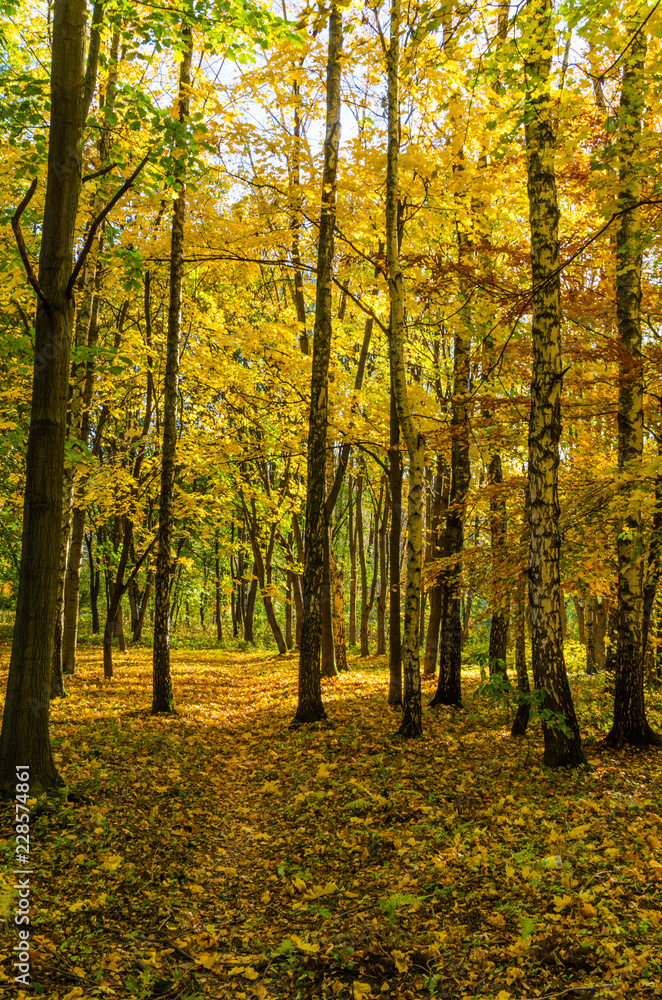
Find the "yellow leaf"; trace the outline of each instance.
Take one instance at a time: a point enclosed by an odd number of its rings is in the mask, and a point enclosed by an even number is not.
[[[566,894],[562,896],[554,896],[553,898],[554,906],[557,912],[561,912],[565,908],[572,903],[572,897]]]
[[[62,1000],[77,1000],[85,995],[80,987],[75,987],[69,992],[63,996]]]
[[[260,898],[262,903],[265,904],[269,903],[271,896],[270,892],[267,889],[261,896]]]
[[[338,891],[338,885],[334,882],[330,882],[323,886],[315,886],[306,893],[306,898],[314,899],[334,893]]]
[[[370,984],[355,981],[353,984],[353,996],[354,1000],[362,1000],[362,998],[369,997],[372,992]]]
[[[245,970],[244,966],[238,967],[234,967],[228,971],[228,975],[232,976],[235,975],[239,975],[243,974]]]
[[[509,991],[505,990],[501,990],[496,996],[495,1000],[511,1000],[512,995]]]
[[[254,980],[259,978],[259,973],[252,967],[246,967],[243,972],[243,977],[250,980]]]
[[[409,966],[408,956],[397,949],[391,950],[391,955],[393,958],[398,972],[406,972]]]
[[[318,769],[317,776],[318,779],[321,779],[330,777],[330,771],[327,765],[321,764]]]
[[[301,951],[309,953],[314,953],[319,951],[319,944],[315,943],[311,943],[303,939],[295,934],[291,934],[290,937],[293,942]]]
[[[569,831],[567,835],[569,839],[581,839],[590,828],[592,824],[584,824],[579,826],[578,826]]]
[[[502,914],[498,913],[487,917],[487,921],[492,927],[499,928],[503,928],[507,925],[505,919]]]
[[[506,865],[505,870],[506,877],[510,879],[514,877],[515,875],[515,869],[510,865]]]
[[[303,879],[296,875],[292,880],[295,887],[300,891],[304,891],[306,888],[306,883]]]
[[[267,990],[264,985],[260,983],[257,983],[253,986],[252,991],[253,995],[259,1000],[264,1000],[268,995]]]
[[[218,958],[218,954],[215,952],[204,952],[196,958],[196,963],[208,969],[212,969]]]
[[[117,870],[121,866],[123,859],[121,855],[109,855],[106,859],[101,868],[108,871],[112,872]]]
[[[280,788],[278,781],[266,781],[262,787],[262,791],[267,792],[277,793]]]

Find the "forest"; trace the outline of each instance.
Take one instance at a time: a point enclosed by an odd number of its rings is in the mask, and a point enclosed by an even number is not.
[[[226,998],[620,998],[658,996],[662,979],[662,591],[661,10],[659,0],[574,0],[269,3],[257,0],[0,0],[0,431],[0,811],[0,996]]]

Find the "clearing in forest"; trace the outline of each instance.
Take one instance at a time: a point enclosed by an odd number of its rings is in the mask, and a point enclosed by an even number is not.
[[[226,998],[495,998],[660,996],[662,973],[662,756],[654,751],[614,753],[600,748],[612,707],[602,678],[574,677],[573,690],[592,769],[565,773],[541,771],[542,744],[535,724],[526,740],[511,740],[506,706],[474,697],[479,673],[468,670],[464,708],[425,710],[423,738],[404,743],[393,736],[400,717],[386,708],[387,672],[383,661],[351,659],[351,672],[323,684],[328,723],[295,730],[288,728],[296,707],[296,658],[220,650],[182,651],[173,654],[177,716],[151,718],[151,651],[135,648],[119,661],[114,682],[103,684],[99,649],[83,645],[68,697],[53,706],[52,734],[59,767],[71,786],[69,802],[35,801],[32,806],[33,914],[32,985],[52,1000],[111,997]],[[11,965],[16,928],[0,924],[0,994],[17,997]],[[4,916],[11,912],[13,841],[5,839],[2,902]],[[652,692],[649,718],[660,728],[662,696]],[[3,648],[1,686],[4,691],[9,650]],[[9,831],[9,805],[3,804],[3,830]],[[430,697],[435,683],[423,682]]]

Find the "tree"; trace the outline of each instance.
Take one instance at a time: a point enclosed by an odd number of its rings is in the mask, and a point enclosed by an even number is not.
[[[72,282],[72,255],[81,180],[81,144],[86,112],[84,83],[87,4],[82,0],[55,0],[53,11],[53,40],[50,84],[51,102],[47,182],[38,273],[35,278],[22,241],[20,217],[36,187],[35,180],[12,220],[31,283],[37,295],[32,400],[26,464],[26,478],[21,556],[14,634],[0,744],[0,784],[6,791],[13,785],[17,764],[30,767],[31,790],[56,787],[62,783],[52,758],[49,736],[50,675],[52,662],[60,563],[60,546],[66,412],[69,381],[69,354],[75,310]]]
[[[642,261],[640,211],[641,186],[639,160],[642,128],[644,67],[646,55],[646,36],[643,26],[637,29],[625,53],[619,112],[619,180],[618,203],[620,218],[616,236],[616,303],[620,346],[618,416],[618,464],[620,476],[625,477],[641,462],[643,451],[643,380],[641,314],[641,271]],[[652,730],[646,719],[644,700],[644,552],[641,515],[633,498],[618,534],[618,628],[614,696],[614,720],[606,743],[619,747],[625,744],[662,746],[662,738]]]
[[[159,505],[159,522],[155,580],[155,601],[152,715],[161,712],[171,713],[175,709],[170,669],[170,597],[172,574],[173,507],[177,442],[177,422],[179,355],[181,326],[184,243],[184,228],[186,215],[186,131],[190,110],[191,67],[193,47],[193,36],[190,26],[185,25],[182,31],[184,47],[180,64],[178,101],[180,130],[177,139],[177,157],[176,178],[178,191],[173,206],[170,263],[170,277],[166,360],[163,405],[163,433],[161,457],[161,483]]]
[[[327,76],[327,102],[324,162],[318,242],[315,317],[313,341],[308,440],[305,533],[305,556],[303,580],[303,609],[299,663],[299,697],[295,723],[308,723],[325,718],[321,694],[320,658],[322,628],[321,591],[324,581],[324,554],[328,523],[326,499],[327,428],[328,414],[328,377],[332,335],[332,277],[336,212],[336,180],[340,133],[340,87],[342,39],[342,13],[338,4],[332,3],[329,21]]]
[[[408,528],[407,538],[403,673],[404,677],[403,718],[398,732],[405,737],[416,737],[422,733],[421,688],[419,650],[420,599],[422,563],[422,490],[425,442],[414,416],[407,388],[404,352],[405,325],[403,276],[400,263],[398,229],[399,137],[399,63],[401,20],[400,0],[391,0],[390,41],[387,57],[388,94],[387,99],[388,133],[386,199],[386,249],[389,272],[388,281],[391,318],[389,333],[389,353],[393,391],[399,424],[407,448],[409,460]]]
[[[561,389],[562,385],[561,342],[561,315],[558,230],[559,214],[554,158],[555,128],[549,78],[555,41],[551,0],[538,0],[529,10],[526,26],[525,86],[525,127],[527,158],[527,184],[530,224],[533,316],[532,323],[533,359],[529,432],[529,494],[530,510],[529,591],[532,637],[532,666],[535,688],[545,692],[542,704],[545,747],[543,761],[548,767],[573,766],[586,763],[564,662],[560,609],[560,548],[558,482]]]

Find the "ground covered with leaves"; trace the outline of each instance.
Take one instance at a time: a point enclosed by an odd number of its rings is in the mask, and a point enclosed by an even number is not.
[[[541,770],[542,745],[536,726],[524,741],[509,738],[508,709],[473,696],[478,672],[467,671],[465,708],[426,710],[424,738],[405,743],[393,737],[399,718],[386,707],[387,673],[383,662],[352,659],[350,672],[324,685],[328,723],[291,731],[296,699],[296,658],[215,650],[177,652],[173,659],[178,715],[151,718],[151,654],[145,648],[118,658],[115,680],[103,683],[98,647],[84,647],[67,697],[53,706],[52,733],[59,766],[69,785],[69,801],[37,800],[32,804],[32,988],[55,1000],[104,997],[237,998],[401,998],[660,997],[662,989],[662,753],[611,752],[600,745],[609,723],[610,701],[601,678],[574,677],[573,686],[592,769],[568,774]],[[0,841],[6,865],[0,890],[0,994],[21,997],[13,982],[13,839]],[[652,691],[650,718],[660,728],[662,696]],[[2,830],[11,833],[11,808],[2,804]],[[4,690],[9,649],[4,647],[0,682]]]

